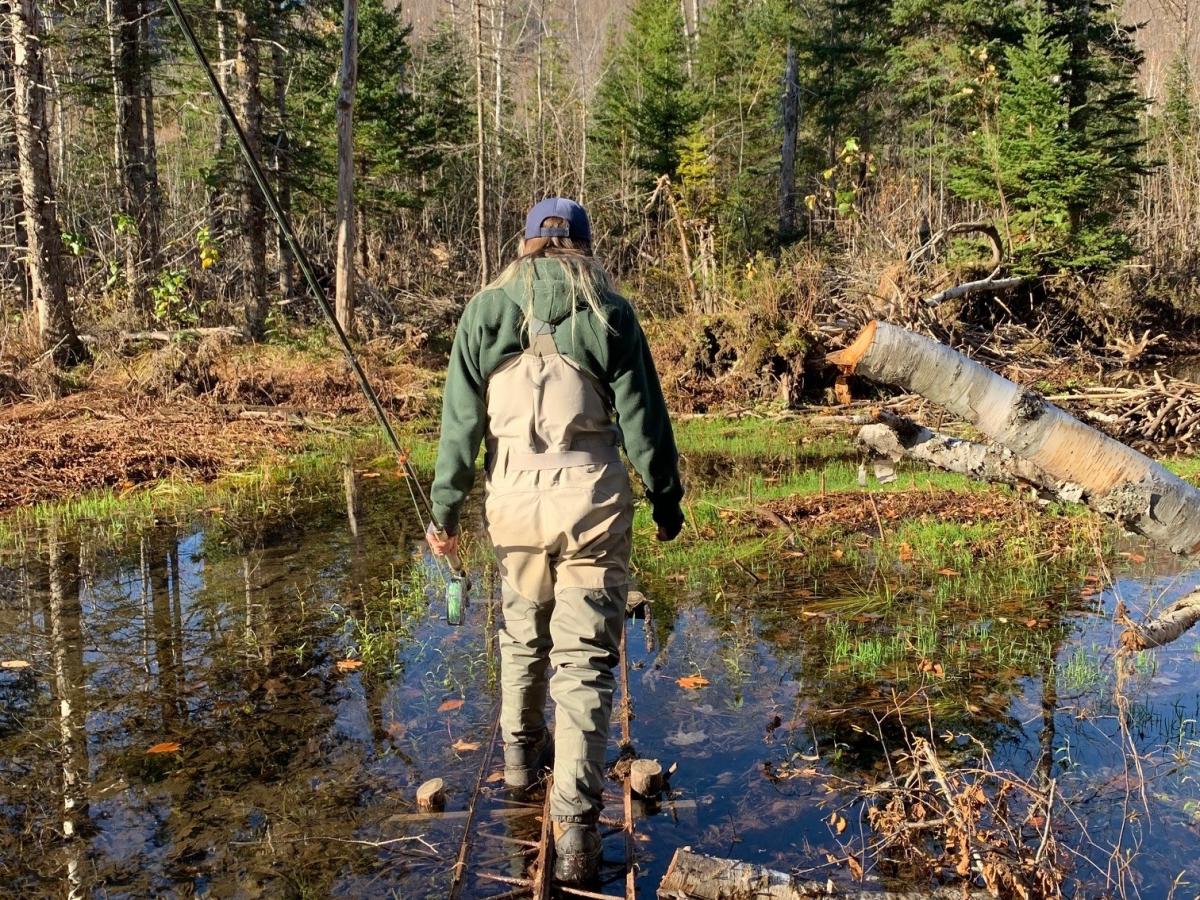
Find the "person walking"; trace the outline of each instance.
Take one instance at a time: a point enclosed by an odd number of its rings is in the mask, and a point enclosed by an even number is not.
[[[457,553],[460,510],[475,478],[474,464],[481,441],[485,443],[485,524],[502,575],[501,714],[506,784],[521,792],[535,786],[541,769],[553,758],[550,810],[556,854],[554,877],[575,883],[595,878],[600,860],[599,816],[614,685],[629,582],[633,497],[620,446],[644,484],[660,542],[673,540],[683,527],[682,487],[673,432],[654,363],[632,305],[614,291],[607,274],[592,253],[591,225],[584,209],[572,200],[556,197],[540,201],[529,211],[518,258],[466,305],[453,342],[444,394],[440,441],[432,493],[434,519],[427,537],[434,554]],[[545,714],[547,687],[555,705],[555,729],[551,742]]]

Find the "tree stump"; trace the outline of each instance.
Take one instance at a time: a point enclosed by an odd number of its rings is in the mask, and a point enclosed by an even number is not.
[[[630,782],[633,793],[643,798],[654,798],[662,791],[664,784],[663,767],[657,760],[649,759],[638,759],[633,761],[629,771]]]
[[[433,778],[422,784],[417,790],[416,799],[418,809],[422,811],[441,811],[445,805],[444,779],[440,778]]]

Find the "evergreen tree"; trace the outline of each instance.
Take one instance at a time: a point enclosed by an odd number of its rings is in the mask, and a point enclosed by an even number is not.
[[[951,187],[962,198],[982,202],[1000,211],[1017,270],[1035,274],[1062,268],[1103,269],[1129,256],[1129,239],[1113,222],[1132,179],[1132,168],[1113,158],[1104,142],[1096,138],[1102,130],[1072,130],[1069,91],[1070,48],[1066,39],[1053,33],[1051,20],[1038,8],[1026,17],[1022,43],[1005,51],[1006,70],[993,105],[983,109],[983,122],[952,174]]]
[[[660,175],[674,176],[679,158],[679,142],[697,118],[688,89],[686,69],[686,38],[678,0],[638,0],[632,9],[625,37],[610,56],[596,94],[592,155],[602,176],[616,177],[622,169],[631,168],[635,183],[642,188],[651,187]]]
[[[710,211],[715,217],[722,250],[741,256],[763,248],[774,236],[777,200],[776,186],[780,146],[780,95],[786,58],[790,5],[776,0],[715,0],[702,19],[694,66],[695,78],[690,88],[692,108],[700,118],[684,139],[692,148],[692,169],[697,165],[695,127],[704,129],[709,188],[715,199]]]

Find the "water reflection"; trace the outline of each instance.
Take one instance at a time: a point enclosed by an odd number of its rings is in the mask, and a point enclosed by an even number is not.
[[[0,566],[0,659],[29,660],[30,668],[0,670],[0,858],[15,894],[443,896],[496,701],[494,572],[477,578],[467,627],[450,628],[415,524],[399,515],[402,485],[358,477],[352,463],[334,475],[324,496],[301,516],[156,525],[139,534],[101,537],[51,527]],[[818,867],[841,846],[827,822],[830,810],[858,802],[852,789],[829,789],[878,777],[905,736],[900,721],[978,738],[1002,766],[1025,775],[1066,810],[1061,840],[1075,841],[1081,895],[1133,884],[1146,896],[1164,895],[1177,874],[1200,880],[1195,855],[1200,798],[1193,640],[1131,664],[1125,736],[1112,700],[1109,615],[1116,593],[1082,601],[1069,573],[1049,597],[1005,598],[964,589],[949,598],[935,583],[835,566],[815,577],[801,562],[781,563],[761,585],[738,572],[720,594],[690,593],[675,581],[645,583],[650,615],[629,625],[634,743],[641,754],[681,766],[661,804],[643,806],[640,889],[649,897],[677,846],[788,868]],[[491,851],[514,876],[524,870],[523,841],[536,837],[536,821],[509,816],[485,825],[511,842]],[[414,819],[413,791],[435,775],[447,781],[447,815]],[[1162,588],[1151,579],[1118,584],[1123,597]],[[1130,775],[1128,741],[1143,757],[1145,776]],[[497,783],[486,781],[491,809],[503,806]],[[698,674],[710,683],[700,688],[681,687],[678,679]],[[147,753],[160,744],[179,744],[178,751]],[[819,872],[844,879],[844,866]]]

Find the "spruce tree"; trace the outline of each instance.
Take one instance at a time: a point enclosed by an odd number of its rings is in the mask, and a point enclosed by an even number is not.
[[[1131,243],[1114,221],[1132,179],[1131,168],[1112,156],[1102,139],[1103,129],[1073,129],[1068,80],[1071,52],[1067,39],[1053,33],[1051,20],[1038,8],[1026,17],[1022,42],[1004,52],[1005,73],[992,106],[984,106],[982,123],[952,173],[951,187],[960,197],[996,208],[1012,249],[1016,270],[1035,275],[1059,269],[1104,269],[1128,257]]]
[[[591,154],[601,175],[613,178],[623,169],[632,168],[635,183],[642,188],[651,187],[660,175],[674,176],[679,158],[679,143],[697,117],[688,88],[686,69],[686,39],[678,0],[638,0],[632,9],[625,36],[606,62],[605,73],[597,89]]]

